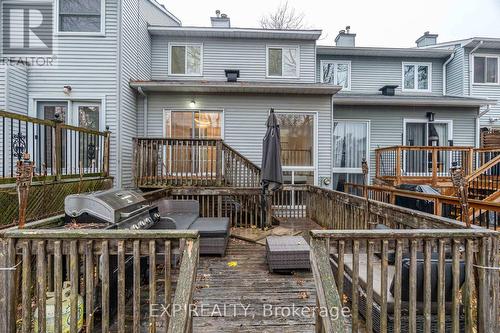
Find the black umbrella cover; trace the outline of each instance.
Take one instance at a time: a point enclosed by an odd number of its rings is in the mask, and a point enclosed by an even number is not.
[[[277,117],[272,110],[267,121],[267,129],[266,134],[263,140],[261,175],[261,182],[263,187],[271,191],[275,191],[279,189],[283,183],[280,140],[280,131]]]

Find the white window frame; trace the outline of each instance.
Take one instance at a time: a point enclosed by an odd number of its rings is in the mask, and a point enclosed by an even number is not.
[[[299,78],[300,76],[300,46],[298,45],[266,45],[266,78],[277,78],[288,79]],[[269,49],[281,49],[282,51],[282,75],[284,71],[284,58],[283,60],[284,54],[283,49],[286,49],[284,48],[292,49],[296,49],[297,51],[297,60],[296,75],[294,76],[288,76],[280,75],[282,76],[270,75],[269,72]]]
[[[367,153],[365,157],[369,166],[370,164],[370,149],[371,139],[370,141],[371,135],[371,121],[368,119],[333,119],[332,122],[332,155],[331,153],[332,159],[332,174],[335,173],[358,174],[362,174],[363,173],[361,165],[357,168],[349,168],[333,167],[333,157],[335,150],[335,145],[334,130],[333,126],[335,122],[344,122],[359,123],[363,123],[367,125],[367,134],[366,151]]]
[[[324,78],[323,74],[323,65],[326,64],[333,64],[335,69],[334,76],[334,80],[336,81],[337,77],[336,76],[336,66],[340,64],[344,64],[348,66],[348,87],[342,87],[343,92],[344,91],[351,91],[351,61],[349,60],[321,60],[320,63],[320,77],[321,83],[325,83],[323,79]],[[334,85],[338,85],[338,82],[333,82]]]
[[[405,92],[431,92],[432,90],[432,63],[428,62],[402,62],[402,73],[401,71],[402,77],[401,81],[402,83],[402,91]],[[407,65],[411,65],[415,66],[414,86],[415,88],[413,89],[405,88],[405,83],[404,70],[405,66],[409,66]],[[418,89],[418,66],[427,66],[428,68],[428,85],[427,89]]]
[[[60,31],[60,20],[59,9],[61,0],[55,0],[54,3],[54,14],[55,12],[54,29],[56,36],[66,36],[64,35],[73,36],[105,36],[106,15],[106,0],[101,0],[101,12],[100,16],[101,18],[100,31],[96,32],[91,32],[69,31]]]
[[[314,179],[314,185],[318,187],[318,112],[316,111],[287,110],[282,109],[280,110],[275,110],[275,114],[296,114],[313,115],[314,119],[314,123],[313,132],[314,130],[313,138],[314,142],[313,143],[313,152],[314,156],[313,161],[313,166],[282,166],[283,171],[292,171],[292,178],[294,178],[293,172],[298,171],[312,171]]]
[[[170,76],[187,77],[199,77],[203,76],[203,67],[204,50],[203,43],[185,43],[173,42],[169,42],[168,45],[168,75]],[[172,47],[174,47],[175,46],[184,46],[182,47],[195,46],[200,47],[200,73],[198,74],[187,74],[189,73],[182,74],[172,73]],[[189,57],[185,56],[185,72],[187,72],[187,64],[188,58]]]
[[[489,54],[479,54],[474,53],[473,55],[472,70],[472,81],[474,85],[497,86],[500,85],[500,57],[499,55]],[[497,60],[497,82],[493,83],[489,82],[482,82],[484,83],[475,82],[475,58],[477,57],[492,58],[496,58]],[[485,71],[487,70],[486,66],[486,62],[485,65]]]

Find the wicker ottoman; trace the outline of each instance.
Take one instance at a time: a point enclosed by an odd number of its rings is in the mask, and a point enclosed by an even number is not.
[[[266,239],[266,257],[270,272],[281,271],[306,270],[310,270],[310,249],[308,244],[302,236],[268,236]]]

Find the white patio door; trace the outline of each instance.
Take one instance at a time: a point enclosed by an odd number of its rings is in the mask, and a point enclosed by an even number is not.
[[[422,147],[429,146],[449,146],[452,139],[452,125],[451,121],[442,120],[438,120],[431,122],[424,120],[405,120],[404,131],[403,145],[408,146],[418,146]],[[403,154],[403,175],[418,176],[430,176],[432,173],[432,154],[430,150],[405,150]],[[438,174],[446,174],[450,167],[452,158],[451,152],[443,151],[438,151],[437,158]]]

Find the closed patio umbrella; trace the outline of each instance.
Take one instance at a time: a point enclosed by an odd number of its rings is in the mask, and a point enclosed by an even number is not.
[[[267,206],[267,194],[269,194],[280,189],[283,183],[282,167],[281,160],[280,131],[278,121],[273,109],[271,109],[267,122],[267,129],[266,134],[263,139],[261,173],[262,199],[263,211],[265,211]],[[272,221],[265,221],[264,227]],[[268,219],[265,217],[271,214],[264,214],[264,219]]]

